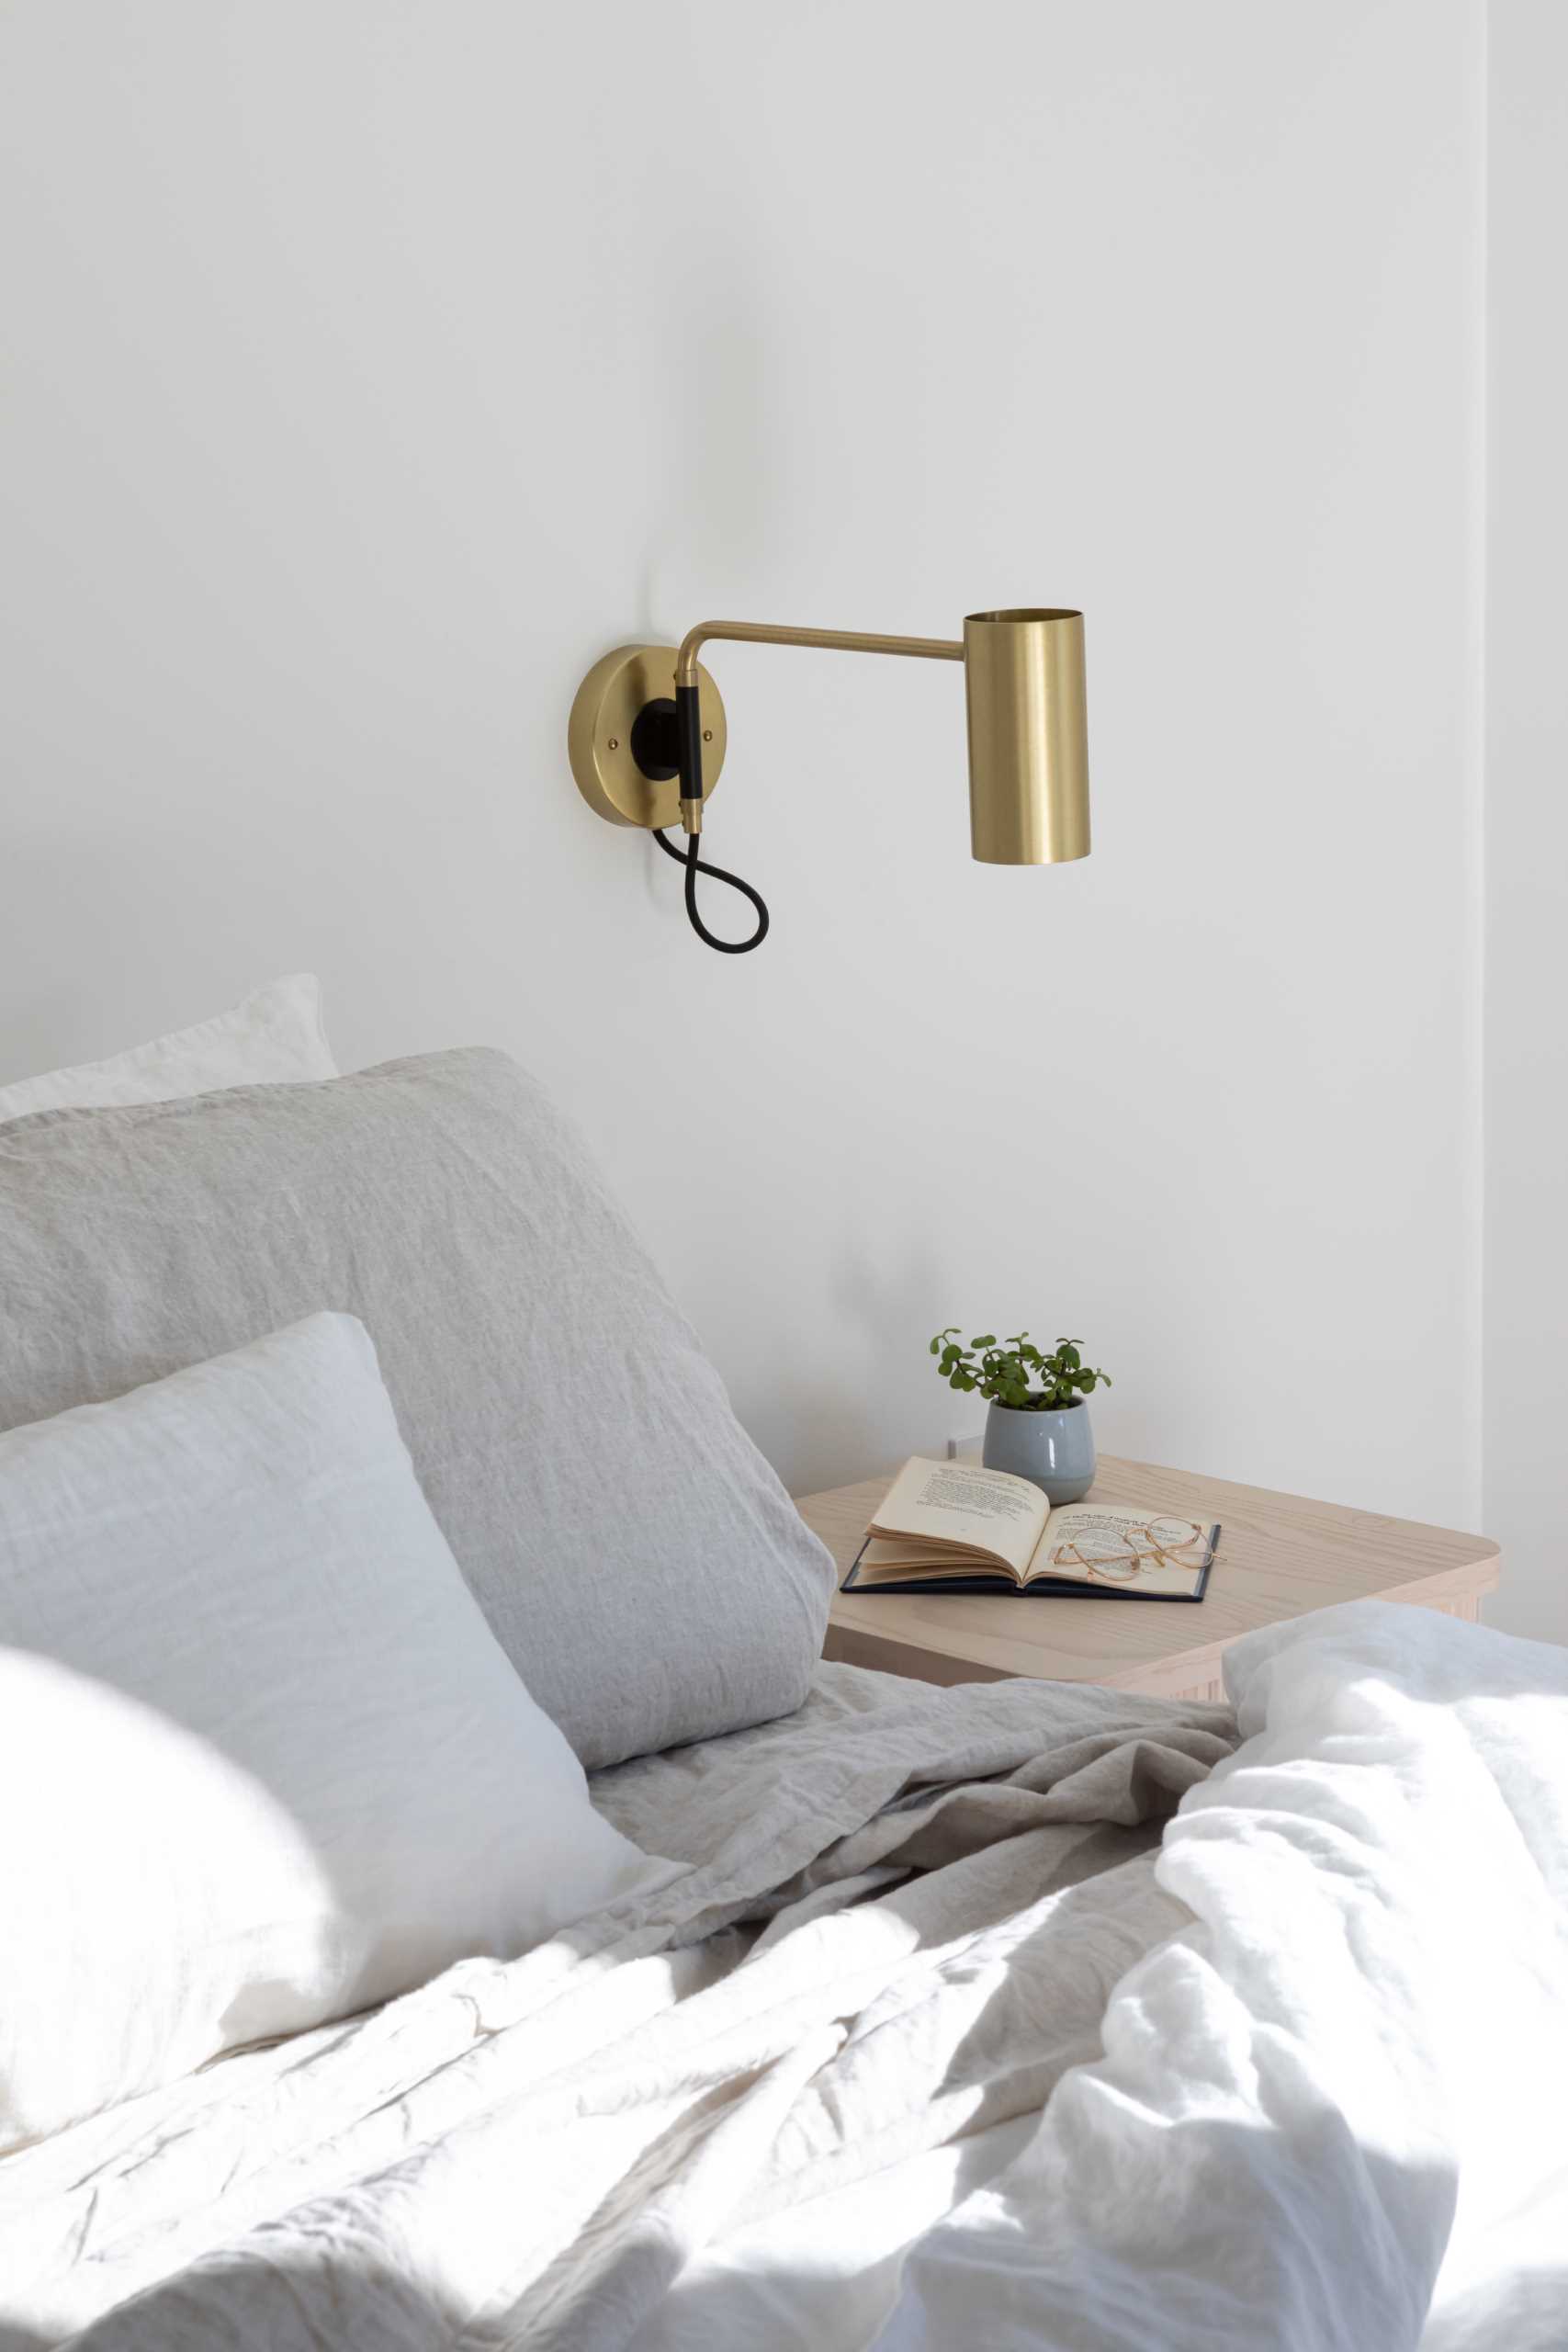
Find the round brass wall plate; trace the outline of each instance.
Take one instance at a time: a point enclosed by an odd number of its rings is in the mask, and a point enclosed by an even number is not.
[[[649,828],[672,826],[679,821],[679,780],[652,781],[637,765],[631,750],[632,727],[646,703],[673,696],[677,648],[637,644],[621,647],[603,657],[587,673],[575,697],[569,723],[569,751],[573,775],[584,799],[599,815],[616,824]],[[706,669],[699,664],[705,799],[717,782],[727,749],[726,719],[721,697]]]

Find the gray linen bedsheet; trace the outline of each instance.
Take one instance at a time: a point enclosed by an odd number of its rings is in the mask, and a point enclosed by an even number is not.
[[[79,2340],[97,2352],[433,2351],[435,2346],[630,2346],[658,2318],[689,2258],[728,2232],[1037,2109],[1066,2067],[1095,2054],[1108,1992],[1134,1961],[1190,1916],[1154,1884],[1152,1857],[1168,1814],[1235,1743],[1229,1710],[1021,1680],[941,1690],[829,1665],[796,1716],[619,1767],[595,1780],[595,1801],[620,1829],[672,1865],[663,1882],[513,1964],[470,1962],[370,2018],[238,2057],[0,2164],[0,2348]]]

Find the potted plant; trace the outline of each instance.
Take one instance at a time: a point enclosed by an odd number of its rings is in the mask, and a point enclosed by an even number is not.
[[[1062,1337],[1052,1352],[1042,1351],[1023,1331],[1003,1341],[987,1333],[961,1343],[957,1327],[950,1327],[932,1339],[930,1352],[938,1359],[939,1374],[955,1390],[984,1395],[989,1406],[983,1452],[984,1464],[1027,1478],[1043,1490],[1053,1507],[1080,1499],[1093,1482],[1097,1457],[1085,1399],[1098,1385],[1112,1385],[1108,1374],[1082,1363],[1081,1341]]]

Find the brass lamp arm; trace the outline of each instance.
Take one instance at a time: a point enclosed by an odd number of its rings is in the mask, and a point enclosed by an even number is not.
[[[963,640],[946,640],[715,620],[699,623],[682,639],[678,652],[675,675],[677,686],[694,686],[697,681],[697,658],[701,646],[711,639],[851,651],[964,661],[965,649]]]
[[[687,836],[695,837],[701,831],[703,806],[703,773],[697,654],[705,642],[713,639],[798,647],[963,661],[966,652],[963,640],[944,640],[727,621],[708,621],[696,625],[681,641],[675,669],[676,725],[680,785],[679,815]]]

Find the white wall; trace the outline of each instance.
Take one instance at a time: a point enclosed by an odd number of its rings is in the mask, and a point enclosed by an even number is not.
[[[1102,1445],[1449,1522],[1480,1511],[1471,1365],[1478,1342],[1477,825],[1482,13],[1472,0],[1121,0],[671,5],[549,10],[486,0],[13,1],[0,15],[0,238],[4,260],[2,1078],[100,1052],[212,1009],[274,971],[319,968],[345,1063],[477,1039],[514,1048],[581,1114],[764,1445],[797,1487],[858,1474],[976,1419],[933,1382],[923,1341],[939,1324],[1080,1333],[1119,1382],[1096,1412]],[[732,734],[710,845],[767,891],[775,935],[739,964],[696,946],[653,846],[600,825],[569,781],[563,728],[578,677],[605,647],[716,613],[943,634],[981,604],[1080,603],[1089,612],[1096,855],[1055,872],[967,862],[961,680],[945,667],[716,648]]]
[[[1490,1613],[1509,1629],[1568,1640],[1568,1563],[1562,1532],[1568,1478],[1568,1364],[1564,1364],[1564,1217],[1568,1182],[1568,587],[1564,569],[1568,532],[1568,325],[1562,300],[1562,234],[1568,217],[1568,14],[1556,0],[1493,0],[1490,37],[1489,488],[1487,675],[1487,873],[1485,1518],[1508,1556],[1506,1581]]]

